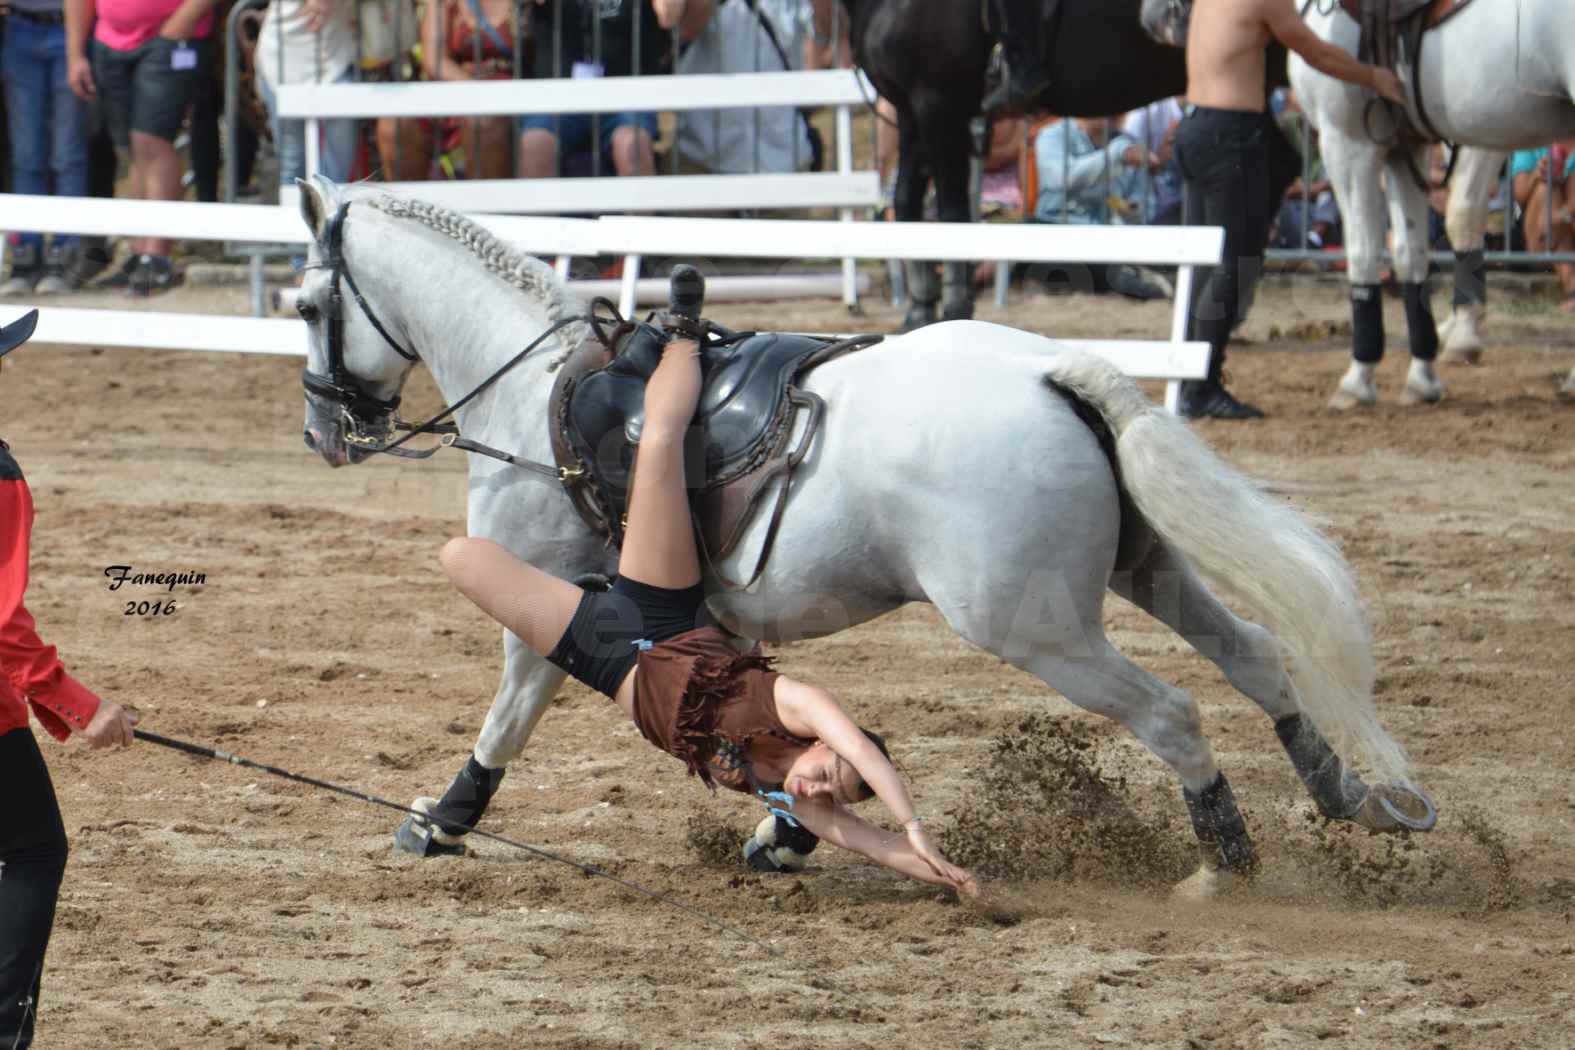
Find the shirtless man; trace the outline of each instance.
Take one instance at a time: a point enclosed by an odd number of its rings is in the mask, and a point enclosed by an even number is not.
[[[1221,380],[1226,344],[1261,269],[1269,214],[1266,133],[1266,50],[1272,38],[1301,55],[1315,70],[1403,102],[1403,88],[1395,72],[1363,63],[1314,35],[1302,20],[1292,0],[1194,0],[1187,37],[1188,103],[1186,114],[1175,134],[1175,154],[1185,181],[1184,223],[1224,227],[1223,262],[1194,285],[1188,338],[1208,342],[1212,349],[1208,380],[1184,383],[1180,408],[1182,416],[1243,419],[1263,416],[1257,407],[1240,402],[1225,390]]]

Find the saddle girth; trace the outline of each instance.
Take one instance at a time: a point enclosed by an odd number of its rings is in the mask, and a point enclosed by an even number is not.
[[[1420,52],[1422,35],[1462,9],[1471,0],[1339,0],[1342,7],[1361,27],[1357,59],[1395,71],[1406,85],[1411,102],[1404,106],[1390,106],[1398,111],[1396,145],[1402,148],[1441,141],[1443,137],[1433,125],[1427,114],[1421,92],[1420,71]],[[1412,170],[1426,190],[1426,180]]]
[[[643,419],[644,387],[673,331],[689,337],[700,331],[703,385],[694,423],[686,439],[685,469],[701,558],[720,576],[715,565],[735,548],[752,518],[755,505],[775,481],[782,479],[770,522],[753,574],[739,585],[723,578],[725,586],[748,587],[763,570],[784,511],[792,474],[813,446],[824,412],[824,401],[797,385],[803,375],[834,357],[880,342],[881,336],[861,336],[842,340],[778,333],[726,333],[717,338],[704,322],[667,326],[625,323],[613,332],[610,349],[589,341],[562,366],[551,395],[549,418],[554,455],[574,505],[589,526],[614,546],[621,546],[633,468]],[[796,445],[793,438],[801,410],[808,415]]]

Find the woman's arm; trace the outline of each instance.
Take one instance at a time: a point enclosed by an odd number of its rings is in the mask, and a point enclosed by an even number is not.
[[[906,830],[906,843],[913,856],[927,866],[936,881],[955,886],[968,879],[967,873],[951,864],[930,841],[916,812],[905,782],[885,756],[826,691],[783,676],[778,679],[776,697],[778,715],[786,729],[795,735],[817,737],[856,769],[862,779]],[[892,867],[898,865],[857,846],[846,846]]]
[[[915,879],[952,888],[962,895],[973,897],[978,895],[979,887],[974,877],[964,870],[948,864],[945,871],[938,870],[915,849],[910,838],[876,827],[839,805],[823,799],[806,799],[795,803],[793,814],[806,828],[827,842],[858,853],[876,862]]]

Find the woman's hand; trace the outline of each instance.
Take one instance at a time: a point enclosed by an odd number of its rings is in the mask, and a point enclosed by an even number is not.
[[[922,824],[916,818],[905,825],[908,844],[916,856],[929,866],[940,881],[961,893],[971,896],[978,894],[977,884],[972,875],[965,870],[950,863],[930,840]]]
[[[73,93],[85,101],[92,101],[96,96],[96,86],[91,69],[91,64],[85,55],[75,54],[68,59],[68,83]]]
[[[140,716],[112,701],[104,700],[89,723],[80,733],[90,748],[95,750],[118,745],[130,746],[134,742],[133,728],[140,720]]]

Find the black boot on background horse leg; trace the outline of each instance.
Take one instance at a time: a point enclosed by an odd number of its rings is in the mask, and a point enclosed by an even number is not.
[[[899,332],[907,333],[935,322],[937,318],[937,307],[940,294],[939,281],[934,262],[909,260],[904,263],[910,303]]]
[[[1429,831],[1436,825],[1436,809],[1430,798],[1418,789],[1401,785],[1368,785],[1347,770],[1318,731],[1298,714],[1275,722],[1276,733],[1321,814],[1330,819],[1348,821],[1378,832]]]
[[[967,262],[949,262],[944,265],[943,290],[944,290],[942,316],[943,320],[968,320],[974,317],[974,301],[972,285],[972,264]]]
[[[412,816],[406,818],[395,836],[398,849],[425,857],[464,854],[463,836],[475,827],[484,814],[505,774],[505,769],[486,769],[472,756],[439,801],[424,796],[415,800],[411,807],[429,815],[433,819],[425,821]]]
[[[1184,788],[1184,798],[1198,842],[1202,862],[1198,871],[1177,886],[1175,893],[1182,898],[1206,899],[1226,889],[1233,880],[1251,878],[1258,870],[1258,855],[1226,779],[1221,772],[1212,783],[1200,792]]]

